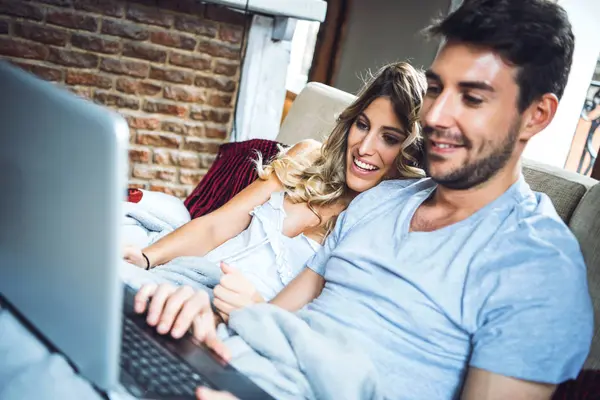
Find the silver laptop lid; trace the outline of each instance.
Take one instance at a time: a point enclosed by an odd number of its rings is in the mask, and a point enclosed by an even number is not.
[[[126,150],[129,134],[127,123],[119,115],[84,100],[53,84],[42,81],[4,62],[0,62],[0,246],[0,293],[48,340],[69,358],[84,376],[102,389],[109,390],[117,385],[122,301],[122,287],[117,274],[117,263],[120,258],[118,227],[120,205],[125,193],[126,177]]]

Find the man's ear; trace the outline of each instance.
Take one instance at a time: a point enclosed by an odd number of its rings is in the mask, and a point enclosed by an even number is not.
[[[559,101],[556,95],[551,93],[545,93],[542,97],[535,101],[525,110],[522,121],[523,125],[521,131],[520,139],[527,141],[544,129],[549,125],[555,116]]]

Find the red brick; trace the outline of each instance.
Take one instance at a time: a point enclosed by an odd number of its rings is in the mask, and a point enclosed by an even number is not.
[[[240,52],[238,49],[234,49],[223,43],[206,40],[202,40],[198,45],[197,52],[204,53],[214,57],[224,58],[236,60],[241,58]]]
[[[190,150],[202,153],[212,153],[216,154],[218,151],[221,143],[212,142],[208,142],[202,139],[197,138],[193,137],[186,137],[183,149]]]
[[[7,21],[1,20],[0,21],[0,34],[5,34],[9,32],[9,24]]]
[[[112,87],[112,78],[107,76],[101,75],[97,73],[92,73],[76,71],[68,71],[67,73],[65,82],[70,85],[75,85],[90,86],[108,89]]]
[[[133,4],[129,4],[126,16],[130,20],[143,23],[165,27],[170,27],[173,23],[173,15],[165,12],[159,8],[153,7],[144,7],[139,5]]]
[[[171,115],[181,117],[185,116],[187,112],[187,108],[183,106],[177,104],[157,102],[155,101],[145,101],[143,108],[144,112]]]
[[[161,8],[181,13],[190,15],[203,16],[204,14],[205,5],[201,2],[196,0],[145,0],[142,2],[149,3],[155,6],[157,5]]]
[[[90,87],[73,87],[69,88],[69,90],[74,93],[81,97],[91,100],[92,98],[93,93],[93,89]]]
[[[38,2],[43,2],[41,3],[49,4],[62,7],[69,7],[73,5],[73,4],[72,0],[38,0]]]
[[[243,26],[237,26],[231,25],[221,24],[219,30],[219,39],[234,44],[241,44],[243,36],[244,28]]]
[[[140,101],[136,98],[125,97],[114,93],[96,91],[94,95],[94,101],[107,106],[118,108],[125,108],[134,110],[138,110],[140,106]]]
[[[107,39],[100,36],[94,35],[85,35],[74,33],[71,38],[71,42],[72,46],[86,50],[94,52],[104,53],[109,54],[116,54],[120,52],[120,42],[115,40]]]
[[[96,31],[98,27],[98,20],[92,16],[83,15],[70,11],[52,11],[48,10],[46,18],[46,22],[52,24],[75,29],[91,31]]]
[[[225,62],[216,61],[213,70],[214,73],[218,75],[222,75],[232,77],[236,75],[238,70],[238,64],[224,63]]]
[[[50,49],[48,60],[54,63],[70,67],[93,68],[97,67],[99,58],[93,54],[63,49],[51,48]]]
[[[133,43],[126,43],[123,47],[123,55],[129,57],[138,58],[155,62],[162,63],[166,62],[167,56],[167,52],[163,50],[159,47],[145,44]]]
[[[207,5],[204,14],[206,18],[211,20],[238,25],[244,25],[249,18],[251,17],[242,13],[234,11],[230,9],[223,6],[215,5]]]
[[[136,138],[136,142],[139,144],[146,145],[169,148],[178,148],[180,145],[182,140],[180,136],[171,134],[163,133],[165,134],[139,131]]]
[[[168,132],[185,135],[186,133],[187,135],[188,128],[187,126],[181,123],[170,121],[164,121],[161,125],[161,130]]]
[[[149,82],[140,81],[126,78],[120,78],[117,80],[116,89],[119,91],[130,94],[142,95],[153,96],[159,93],[163,88],[159,85]]]
[[[200,163],[199,167],[205,169],[209,169],[212,165],[214,162],[216,158],[216,154],[203,154],[200,158]]]
[[[132,182],[130,181],[128,184],[128,188],[131,189],[146,189],[147,185],[142,183]]]
[[[205,130],[204,126],[200,125],[188,125],[187,134],[191,136],[202,137],[206,136],[205,135]]]
[[[116,17],[122,17],[124,14],[124,5],[122,0],[73,0],[74,6],[77,10],[78,9],[85,11],[109,16]]]
[[[215,107],[227,107],[231,105],[232,99],[232,95],[224,94],[212,94],[209,99],[208,104]]]
[[[138,164],[133,166],[132,173],[132,177],[140,179],[152,179],[156,178],[156,169],[150,166],[141,164]]]
[[[195,153],[191,152],[178,152],[174,157],[176,164],[182,167],[189,168],[198,168],[200,165],[200,160],[199,156]]]
[[[48,48],[40,44],[20,41],[12,38],[4,37],[0,37],[0,54],[7,56],[18,57],[28,59],[44,60],[48,55]]]
[[[192,87],[186,88],[188,87],[166,86],[163,93],[164,98],[176,101],[185,102],[203,103],[205,101],[205,97],[204,92]]]
[[[173,165],[174,163],[172,156],[172,151],[165,149],[156,149],[154,152],[154,156],[153,160],[155,164],[164,165]]]
[[[205,173],[205,171],[190,170],[182,169],[180,171],[180,182],[183,184],[197,185],[198,182],[204,177]]]
[[[147,63],[140,62],[136,61],[124,60],[108,58],[103,58],[100,64],[100,69],[104,71],[113,73],[118,74],[126,75],[143,78],[148,76],[149,66]]]
[[[163,31],[158,32],[150,32],[150,38],[151,42],[165,46],[178,48],[188,50],[194,50],[197,42],[193,37],[191,37],[171,32]]]
[[[220,76],[212,77],[207,76],[197,75],[194,82],[195,86],[204,87],[206,88],[215,89],[219,91],[231,93],[235,92],[236,86],[236,82],[228,78]]]
[[[151,159],[151,150],[146,148],[133,148],[129,149],[129,159],[130,163],[149,163]]]
[[[175,182],[177,179],[177,171],[176,169],[168,168],[161,168],[156,170],[156,178],[163,181],[171,182]]]
[[[196,70],[209,70],[211,62],[210,58],[173,52],[172,52],[169,58],[170,64],[182,67],[190,68]]]
[[[49,81],[53,81],[60,82],[63,80],[63,71],[59,69],[38,65],[16,62],[13,61],[13,63],[21,68],[30,72],[45,80]]]
[[[40,7],[33,6],[28,4],[21,0],[0,0],[0,14],[4,15],[8,15],[12,16],[19,17],[40,21],[43,19],[43,13]]]
[[[190,114],[190,118],[195,120],[202,121],[208,121],[218,123],[228,123],[231,116],[231,113],[228,111],[222,111],[216,110],[197,107],[192,107]]]
[[[160,125],[160,121],[154,118],[138,117],[127,115],[125,117],[128,123],[129,127],[134,129],[153,130],[157,130]]]
[[[226,129],[222,128],[214,127],[206,127],[205,130],[205,136],[208,138],[216,139],[220,139],[222,140],[226,139],[228,134]]]
[[[194,75],[191,71],[187,71],[175,69],[171,69],[156,67],[152,66],[150,72],[149,77],[153,79],[170,82],[191,85],[194,79]]]
[[[102,33],[117,36],[123,37],[136,40],[147,40],[150,36],[149,32],[146,28],[141,26],[137,24],[132,23],[109,20],[104,20],[102,26]]]
[[[154,191],[161,192],[181,198],[183,198],[187,196],[190,191],[189,189],[184,188],[167,186],[163,185],[156,184],[152,184],[149,189],[150,191]]]
[[[20,22],[16,22],[14,26],[14,31],[16,36],[42,43],[59,46],[65,46],[68,40],[69,35],[67,31],[42,25]]]
[[[218,26],[215,22],[207,20],[195,16],[181,15],[175,19],[175,28],[182,31],[212,38],[216,37]]]

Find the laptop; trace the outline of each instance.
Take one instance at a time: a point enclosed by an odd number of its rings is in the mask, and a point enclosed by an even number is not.
[[[194,388],[201,385],[231,392],[241,399],[272,399],[269,395],[245,376],[189,336],[179,340],[159,335],[144,323],[144,317],[132,313],[133,291],[121,283],[117,270],[121,253],[119,236],[120,208],[126,192],[127,163],[128,125],[119,114],[82,99],[55,84],[43,81],[5,62],[0,62],[0,184],[2,191],[0,201],[0,296],[3,306],[8,307],[53,349],[65,355],[80,375],[90,381],[102,394],[121,392],[139,398],[172,399],[194,399]]]

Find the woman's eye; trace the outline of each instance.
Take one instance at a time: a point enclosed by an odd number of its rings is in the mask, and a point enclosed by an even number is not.
[[[367,124],[361,121],[357,121],[356,124],[357,128],[361,130],[367,130],[368,128]]]
[[[395,145],[399,143],[400,143],[401,140],[396,136],[394,135],[384,135],[383,138],[387,145]]]

